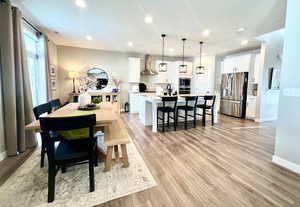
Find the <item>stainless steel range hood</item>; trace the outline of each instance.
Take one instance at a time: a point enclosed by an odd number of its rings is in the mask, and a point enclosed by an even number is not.
[[[150,55],[146,54],[148,55],[145,55],[145,67],[144,71],[141,72],[141,75],[157,75],[158,73],[154,70],[152,70],[151,58]]]

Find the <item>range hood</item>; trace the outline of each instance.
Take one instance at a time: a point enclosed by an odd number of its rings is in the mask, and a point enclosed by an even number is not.
[[[154,70],[152,70],[151,59],[150,55],[146,54],[148,55],[145,55],[145,67],[144,71],[141,72],[141,75],[157,75],[158,73]]]

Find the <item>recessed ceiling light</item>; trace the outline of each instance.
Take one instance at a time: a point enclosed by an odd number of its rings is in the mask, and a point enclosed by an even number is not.
[[[203,31],[202,34],[202,35],[206,37],[209,36],[210,36],[211,32],[209,29],[207,29]]]
[[[129,41],[128,41],[127,45],[130,47],[133,47],[133,42]]]
[[[242,41],[241,42],[242,45],[247,45],[249,41],[248,40],[244,40]]]
[[[90,41],[93,40],[92,36],[88,35],[86,35],[86,39]]]
[[[85,0],[75,0],[75,4],[79,7],[81,8],[85,8],[87,6]]]
[[[168,52],[174,52],[174,49],[172,48],[167,49],[170,51]]]
[[[240,33],[245,32],[247,30],[243,27],[239,28],[238,27],[237,32]]]
[[[151,16],[150,15],[146,15],[144,21],[146,21],[144,22],[148,24],[152,23],[153,20]]]

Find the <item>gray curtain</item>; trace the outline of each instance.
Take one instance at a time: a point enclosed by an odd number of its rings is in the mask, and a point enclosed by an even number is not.
[[[49,45],[48,47],[49,40],[47,36],[45,34],[43,40],[44,38],[45,52],[45,66],[46,72],[47,88],[47,101],[48,101],[52,100],[52,96],[51,79],[50,68],[49,51]]]
[[[18,154],[18,152],[24,152],[27,148],[36,146],[37,142],[34,133],[30,131],[25,131],[25,125],[33,121],[32,104],[32,96],[30,86],[29,74],[23,36],[22,25],[22,15],[19,9],[14,7],[12,8],[9,1],[5,3],[0,3],[0,23],[1,27],[0,34],[1,55],[2,61],[1,70],[2,86],[4,121],[6,149],[8,156],[13,156]]]

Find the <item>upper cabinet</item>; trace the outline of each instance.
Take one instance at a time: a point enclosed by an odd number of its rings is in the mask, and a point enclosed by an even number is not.
[[[260,54],[256,54],[255,57],[254,68],[254,72],[253,83],[259,83],[260,72],[261,64],[261,54],[259,53]]]
[[[135,83],[139,83],[140,81],[140,77],[141,63],[140,58],[133,57],[129,57],[128,59],[129,63],[129,77],[128,82]]]
[[[222,73],[232,73],[243,72],[247,72],[250,70],[251,62],[251,54],[246,54],[248,55],[241,55],[232,57],[228,57],[224,59],[223,68]]]

